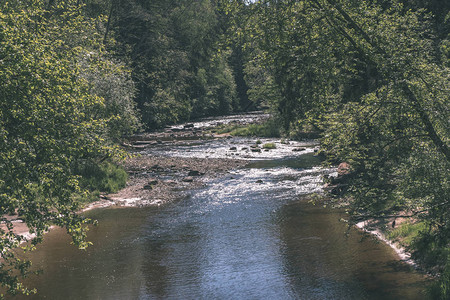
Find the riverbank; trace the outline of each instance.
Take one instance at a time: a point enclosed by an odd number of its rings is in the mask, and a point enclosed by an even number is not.
[[[124,161],[123,165],[129,176],[126,187],[114,194],[102,195],[100,200],[87,205],[79,212],[84,212],[95,209],[110,207],[139,207],[161,205],[185,197],[190,190],[202,187],[204,183],[212,178],[222,176],[228,172],[242,167],[248,164],[249,160],[239,159],[239,152],[243,158],[245,153],[251,153],[251,147],[258,142],[258,138],[248,138],[248,143],[244,146],[227,147],[228,154],[234,154],[228,158],[208,158],[169,156],[150,154],[146,150],[158,147],[190,147],[209,140],[231,140],[230,135],[214,132],[214,126],[219,126],[223,123],[212,120],[210,122],[192,123],[167,128],[160,132],[146,133],[132,137],[126,146],[134,156]],[[386,238],[381,229],[376,226],[372,228],[363,228],[368,224],[361,223],[356,226],[373,235],[394,249],[400,259],[411,265],[416,266],[404,248]],[[17,221],[14,225],[14,231],[27,239],[32,239],[24,222]],[[279,141],[278,147],[284,146],[289,147],[288,151],[297,153],[306,150],[304,144],[302,147],[289,145],[289,141]],[[245,122],[229,119],[230,123],[245,124]],[[256,149],[263,150],[262,145]],[[262,119],[258,114],[258,122]]]
[[[414,268],[418,269],[418,263],[411,258],[411,254],[403,247],[396,242],[389,239],[382,230],[380,226],[375,225],[372,221],[364,221],[356,224],[355,226],[364,232],[372,235],[392,248],[401,260],[409,265],[413,266]]]
[[[234,169],[244,166],[246,162],[242,160],[232,159],[214,159],[208,158],[204,159],[194,158],[170,157],[141,155],[125,161],[124,166],[130,176],[126,187],[117,193],[106,196],[107,200],[114,202],[114,205],[123,206],[135,206],[158,205],[178,199],[183,197],[187,191],[203,186],[205,178],[212,178],[222,175],[228,171]]]
[[[100,199],[87,204],[80,209],[80,213],[95,209],[111,207],[139,207],[151,205],[160,205],[184,197],[188,191],[202,186],[205,179],[222,175],[228,171],[244,166],[248,162],[234,158],[225,159],[203,158],[189,158],[142,155],[139,153],[149,147],[160,145],[182,146],[214,139],[228,139],[230,134],[216,133],[216,127],[231,125],[242,126],[264,122],[270,116],[262,112],[252,112],[245,115],[234,115],[226,116],[220,119],[214,118],[206,118],[195,122],[169,126],[159,131],[143,133],[131,137],[122,146],[133,155],[122,163],[129,176],[126,186],[117,193],[100,195]],[[33,239],[35,234],[30,233],[26,223],[19,217],[6,215],[2,217],[12,222],[14,233],[24,238],[23,242]],[[6,223],[1,223],[0,229],[7,231]]]
[[[187,176],[207,184],[203,187],[187,192],[188,196],[166,205],[150,205],[140,208],[123,208],[97,209],[86,214],[100,224],[90,229],[88,238],[94,245],[82,253],[68,244],[68,239],[63,229],[56,229],[47,234],[43,244],[30,254],[36,268],[41,268],[45,274],[29,282],[29,286],[38,287],[39,293],[50,299],[63,298],[67,295],[76,295],[82,298],[108,297],[133,298],[173,298],[180,294],[192,298],[299,298],[360,299],[369,294],[374,299],[416,299],[423,281],[422,277],[403,265],[385,243],[376,243],[370,238],[361,239],[361,235],[353,227],[349,236],[344,236],[347,226],[338,220],[343,216],[342,211],[308,203],[312,193],[322,193],[322,176],[335,171],[318,167],[320,160],[315,156],[312,145],[299,152],[299,143],[281,144],[280,140],[260,139],[262,143],[273,143],[277,148],[259,152],[243,150],[256,140],[249,138],[225,138],[170,150],[171,146],[160,145],[146,148],[128,165],[130,176],[144,177],[149,187],[141,186],[141,192],[156,192],[158,184],[162,184],[177,174],[181,185]],[[209,155],[220,156],[219,162],[238,153],[242,156],[255,155],[245,160],[246,167],[226,171],[209,180],[209,175],[188,176],[193,166],[200,166],[199,156]],[[188,156],[193,161],[188,170],[181,165],[185,158],[172,160],[180,155]],[[147,156],[156,158],[163,152],[165,162],[141,160]],[[162,183],[152,184],[156,174]],[[159,173],[151,175],[152,167]],[[180,162],[179,166],[173,167],[174,162]]]
[[[247,164],[247,161],[235,159],[191,158],[173,157],[137,155],[124,161],[123,165],[129,176],[126,187],[114,194],[102,195],[100,200],[90,203],[79,211],[84,212],[95,209],[110,207],[138,207],[152,205],[160,205],[184,197],[188,191],[203,186],[205,180],[220,176],[231,170],[239,168]],[[36,236],[30,233],[28,228],[22,220],[14,217],[7,217],[12,221],[14,228],[14,233],[21,236],[27,240],[30,240]],[[6,229],[5,223],[0,228]]]
[[[355,224],[356,228],[363,232],[371,235],[377,239],[383,242],[393,249],[400,259],[407,264],[412,266],[416,269],[419,269],[419,264],[410,257],[412,256],[398,240],[389,239],[389,230],[400,227],[404,220],[401,218],[396,218],[392,217],[387,219],[371,219],[359,222]],[[347,188],[347,177],[350,173],[351,168],[348,163],[342,162],[337,168],[336,174],[326,179],[327,183],[325,183],[324,188],[330,195],[334,195],[338,199],[343,196],[343,190]]]

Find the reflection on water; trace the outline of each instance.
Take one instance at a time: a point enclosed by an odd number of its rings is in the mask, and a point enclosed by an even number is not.
[[[104,209],[88,213],[99,220],[100,225],[92,229],[89,236],[94,245],[82,253],[68,245],[69,241],[59,229],[47,234],[44,244],[31,256],[36,265],[44,270],[44,274],[30,279],[29,284],[39,289],[39,295],[33,298],[41,299],[423,299],[421,292],[425,284],[425,279],[400,263],[391,249],[382,243],[376,243],[371,239],[361,240],[362,235],[354,231],[346,238],[346,226],[339,222],[340,212],[313,205],[304,200],[304,195],[320,191],[320,176],[327,171],[317,168],[294,168],[283,166],[241,169],[210,182],[206,188],[194,192],[188,198],[156,208]]]
[[[280,238],[284,241],[283,256],[286,273],[290,274],[290,284],[298,299],[426,299],[422,290],[425,283],[423,278],[411,271],[410,267],[400,262],[394,253],[385,244],[379,243],[370,238],[361,241],[361,236],[359,232],[352,231],[348,238],[343,237],[346,227],[337,220],[339,215],[336,211],[306,204],[302,202],[294,202],[283,207],[280,211],[281,224]]]

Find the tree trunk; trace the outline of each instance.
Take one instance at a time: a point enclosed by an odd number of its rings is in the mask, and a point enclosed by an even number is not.
[[[109,34],[110,27],[112,16],[113,11],[114,7],[114,0],[111,0],[111,4],[110,11],[109,11],[107,23],[104,37],[103,44],[105,45],[107,40],[108,32]]]
[[[427,134],[434,144],[446,157],[449,162],[450,160],[450,151],[448,145],[440,138],[435,129],[429,117],[423,108],[419,100],[415,95],[406,82],[400,84],[403,91],[410,101],[412,106],[416,111],[419,115],[425,127]]]

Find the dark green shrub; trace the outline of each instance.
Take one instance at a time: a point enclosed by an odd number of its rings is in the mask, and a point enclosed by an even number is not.
[[[128,176],[126,172],[122,167],[110,162],[104,162],[99,164],[91,163],[86,163],[78,168],[77,172],[81,177],[80,182],[80,186],[87,189],[92,192],[113,193],[124,187],[125,187]]]

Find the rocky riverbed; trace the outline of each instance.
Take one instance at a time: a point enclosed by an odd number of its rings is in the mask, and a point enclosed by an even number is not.
[[[259,123],[269,118],[269,115],[261,112],[254,112],[242,115],[225,116],[220,118],[208,118],[188,123],[170,126],[162,130],[138,134],[130,137],[121,145],[133,155],[122,164],[130,176],[125,188],[114,194],[102,195],[100,200],[87,205],[81,210],[82,212],[98,208],[109,207],[121,207],[159,205],[163,203],[183,198],[186,192],[192,189],[201,187],[206,179],[221,175],[230,170],[241,167],[248,162],[235,157],[225,158],[205,158],[165,156],[146,153],[149,148],[165,146],[171,147],[192,145],[215,139],[223,139],[232,138],[227,134],[218,134],[216,128],[223,126],[243,126],[253,123]],[[34,237],[29,231],[25,223],[16,216],[3,216],[13,223],[15,233],[24,237],[28,240]],[[0,224],[0,229],[6,229],[6,224]]]
[[[191,158],[139,155],[128,160],[123,164],[130,176],[126,187],[117,193],[106,196],[107,200],[113,201],[115,205],[124,206],[131,206],[156,205],[183,197],[186,191],[195,188],[202,186],[205,178],[211,178],[223,174],[229,170],[238,168],[246,164],[246,161],[234,159]]]

